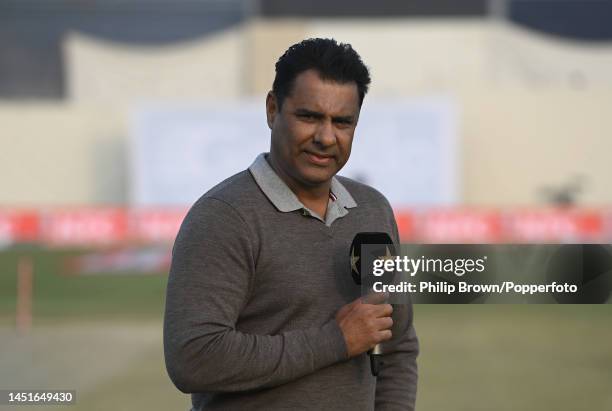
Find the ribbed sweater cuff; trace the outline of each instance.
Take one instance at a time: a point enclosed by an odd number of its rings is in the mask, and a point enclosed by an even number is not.
[[[325,324],[319,331],[318,336],[312,341],[314,353],[319,353],[321,354],[315,357],[315,369],[319,369],[348,359],[348,353],[344,336],[338,324],[334,318]]]

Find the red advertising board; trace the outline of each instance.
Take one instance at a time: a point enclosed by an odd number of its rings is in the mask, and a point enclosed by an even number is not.
[[[431,209],[407,209],[395,210],[400,237],[403,242],[444,243],[581,243],[595,242],[608,243],[612,240],[612,209],[580,209],[576,208],[499,210],[490,209],[435,208]],[[173,243],[187,210],[182,208],[175,209],[157,208],[132,209],[116,207],[84,207],[40,210],[20,209],[0,209],[0,246],[28,242],[36,242],[52,246],[92,246],[131,243],[146,244]]]
[[[123,242],[128,239],[128,226],[127,211],[122,208],[79,208],[77,209],[55,210],[43,212],[42,223],[42,241],[55,246],[80,245],[104,245]]]
[[[39,241],[40,237],[40,215],[38,211],[32,210],[4,209],[0,209],[0,244],[7,244]]]

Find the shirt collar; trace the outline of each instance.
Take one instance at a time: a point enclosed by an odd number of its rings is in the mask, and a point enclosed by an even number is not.
[[[277,209],[282,212],[288,212],[298,210],[305,208],[298,198],[272,168],[266,159],[267,153],[261,153],[249,168],[249,170],[256,182],[264,193]],[[336,198],[335,203],[339,206],[347,209],[357,207],[357,204],[346,188],[342,185],[336,177],[332,177],[331,184],[331,191]]]

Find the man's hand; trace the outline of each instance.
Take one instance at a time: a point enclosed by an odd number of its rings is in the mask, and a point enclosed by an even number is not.
[[[353,357],[371,349],[378,343],[388,340],[392,337],[391,328],[393,324],[391,316],[393,309],[390,304],[376,304],[384,302],[386,296],[383,294],[378,294],[358,299],[342,307],[337,313],[335,318],[343,333],[347,348],[349,357]]]

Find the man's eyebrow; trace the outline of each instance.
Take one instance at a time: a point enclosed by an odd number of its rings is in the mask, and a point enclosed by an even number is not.
[[[350,115],[348,116],[336,116],[332,117],[332,121],[336,122],[349,123],[353,123],[355,119],[355,116]]]
[[[318,118],[320,118],[324,117],[323,113],[302,108],[299,108],[295,110],[294,114],[297,115],[301,115],[310,116]]]
[[[324,114],[319,112],[303,108],[299,108],[294,111],[294,115],[303,116],[311,116],[319,119],[324,117]],[[349,123],[353,123],[356,117],[352,115],[347,116],[333,116],[332,121],[336,122]]]

